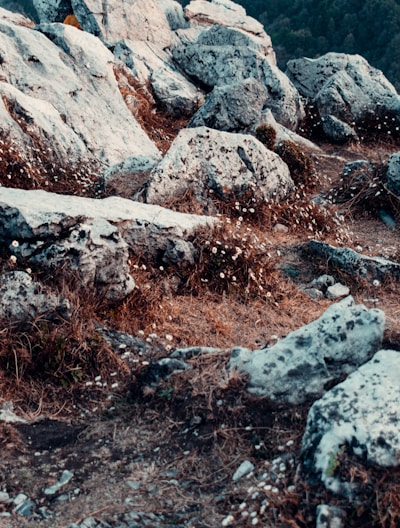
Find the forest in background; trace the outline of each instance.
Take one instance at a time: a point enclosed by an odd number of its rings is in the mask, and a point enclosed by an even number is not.
[[[366,58],[370,64],[383,71],[386,76],[400,92],[400,1],[394,0],[235,0],[245,8],[248,14],[261,22],[270,36],[276,53],[279,67],[285,71],[287,60],[303,56],[314,58],[331,51],[359,54]]]

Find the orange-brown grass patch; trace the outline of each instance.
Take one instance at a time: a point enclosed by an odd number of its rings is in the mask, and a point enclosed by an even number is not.
[[[158,106],[153,96],[150,83],[141,84],[125,66],[119,65],[114,67],[114,73],[119,85],[120,92],[125,102],[132,113],[148,136],[157,146],[163,154],[168,150],[171,144],[181,129],[185,128],[191,117],[186,115],[178,116],[172,116],[167,112]]]
[[[32,144],[22,152],[6,134],[0,132],[0,184],[5,187],[17,188],[30,190],[39,189],[62,194],[68,194],[91,197],[96,197],[99,193],[99,165],[94,161],[77,161],[66,164],[62,162],[52,148],[45,145],[37,138],[32,137]]]

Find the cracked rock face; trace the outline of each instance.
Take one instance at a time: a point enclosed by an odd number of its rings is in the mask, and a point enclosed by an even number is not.
[[[239,199],[246,191],[252,191],[256,199],[263,200],[284,198],[294,186],[287,166],[278,155],[267,149],[254,136],[239,134],[232,134],[203,127],[181,130],[163,159],[150,175],[145,192],[145,200],[149,203],[162,203],[167,199],[182,196],[189,190],[193,191],[195,196],[205,209],[213,206],[209,194],[210,190],[221,199],[235,197]]]
[[[229,370],[236,369],[249,375],[248,390],[255,395],[268,398],[278,403],[300,404],[319,397],[324,393],[327,384],[339,380],[343,375],[348,374],[370,359],[382,344],[385,319],[384,313],[378,309],[367,310],[363,305],[355,305],[351,296],[346,299],[329,307],[320,318],[290,334],[272,347],[253,351],[239,347],[233,349],[229,364]]]
[[[302,446],[303,468],[309,477],[316,476],[323,481],[326,487],[337,493],[350,496],[357,492],[357,488],[350,483],[341,481],[334,474],[340,451],[346,449],[350,456],[354,454],[365,458],[371,463],[386,467],[398,466],[400,447],[400,415],[398,402],[400,398],[399,376],[400,368],[400,352],[392,350],[380,350],[374,357],[346,379],[329,391],[319,400],[314,403],[310,410]]]

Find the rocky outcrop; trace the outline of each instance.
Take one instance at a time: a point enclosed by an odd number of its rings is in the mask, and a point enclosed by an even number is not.
[[[3,107],[0,111],[6,119],[2,120],[2,129],[18,140],[20,152],[29,149],[32,143],[55,145],[52,153],[59,162],[70,165],[74,161],[94,158],[106,164],[117,163],[130,156],[147,154],[153,156],[159,155],[158,150],[145,134],[127,107],[120,93],[114,72],[115,62],[113,56],[96,37],[72,27],[61,24],[40,25],[40,32],[0,20],[0,47],[7,51],[4,55],[2,65],[2,81],[0,85]]]
[[[293,186],[288,167],[279,156],[267,149],[253,136],[216,131],[205,127],[181,130],[163,159],[152,172],[144,190],[144,198],[146,202],[160,204],[169,199],[182,196],[190,190],[204,209],[213,208],[212,196],[222,199],[239,199],[245,192],[251,192],[258,201],[283,198]]]
[[[180,214],[160,207],[137,203],[116,197],[100,200],[58,195],[41,191],[29,191],[0,188],[0,239],[9,245],[11,250],[17,258],[23,257],[42,267],[59,268],[66,265],[69,270],[80,275],[84,284],[95,287],[111,300],[115,301],[124,297],[133,289],[134,283],[128,263],[129,251],[149,260],[157,259],[160,263],[193,262],[194,248],[188,239],[198,227],[211,225],[213,220],[208,217]]]
[[[356,132],[351,126],[344,122],[331,115],[327,115],[321,119],[322,123],[322,128],[326,136],[330,140],[335,143],[347,143],[351,141],[358,141],[358,137]]]
[[[265,105],[270,108],[278,122],[289,128],[294,129],[303,118],[304,114],[302,102],[297,90],[285,75],[266,57],[265,52],[252,42],[251,38],[240,30],[215,25],[200,33],[195,41],[191,41],[175,46],[172,51],[174,59],[181,69],[198,84],[209,89],[252,78],[264,85],[267,91]]]
[[[382,342],[385,319],[383,312],[377,309],[368,310],[362,305],[356,305],[350,296],[342,301],[331,306],[320,318],[292,333],[272,347],[253,351],[238,347],[233,349],[229,363],[229,370],[236,369],[248,375],[248,390],[253,394],[264,397],[278,403],[299,404],[320,397],[328,384],[339,380],[343,375],[348,374],[370,359],[380,347]]]
[[[309,478],[316,476],[323,481],[326,487],[337,493],[351,496],[357,492],[357,485],[342,480],[334,474],[340,469],[340,454],[346,452],[348,457],[355,455],[364,458],[367,462],[386,467],[399,466],[398,454],[400,449],[400,415],[398,405],[400,394],[398,375],[400,367],[400,352],[392,350],[380,350],[373,358],[342,382],[329,391],[319,400],[314,403],[310,410],[302,446],[303,467]]]
[[[338,248],[323,242],[312,240],[307,245],[307,250],[312,254],[322,257],[352,275],[372,281],[376,280],[381,281],[385,279],[392,278],[396,280],[400,280],[400,264],[382,257],[372,257],[363,255],[349,248]]]
[[[351,126],[370,117],[383,116],[387,113],[400,121],[400,99],[395,89],[385,77],[382,72],[370,66],[366,60],[358,55],[351,55],[336,53],[328,53],[316,59],[301,58],[292,60],[287,63],[286,73],[303,97],[307,98],[317,109],[321,117],[332,116]]]
[[[30,275],[23,271],[11,271],[0,276],[0,319],[9,323],[20,323],[33,322],[39,317],[43,319],[66,318],[70,317],[70,309],[69,302],[38,282],[34,281]]]

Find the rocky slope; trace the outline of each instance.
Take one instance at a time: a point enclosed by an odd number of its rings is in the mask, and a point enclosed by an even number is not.
[[[27,5],[8,1],[0,11],[1,72],[0,179],[1,298],[0,305],[0,404],[1,458],[0,526],[132,527],[137,526],[395,526],[400,513],[398,378],[400,341],[398,314],[400,187],[399,155],[400,97],[384,76],[359,56],[330,53],[320,58],[290,60],[285,73],[277,67],[271,41],[262,26],[231,0],[194,0],[184,9],[173,0],[86,2],[79,0],[33,0]]]

